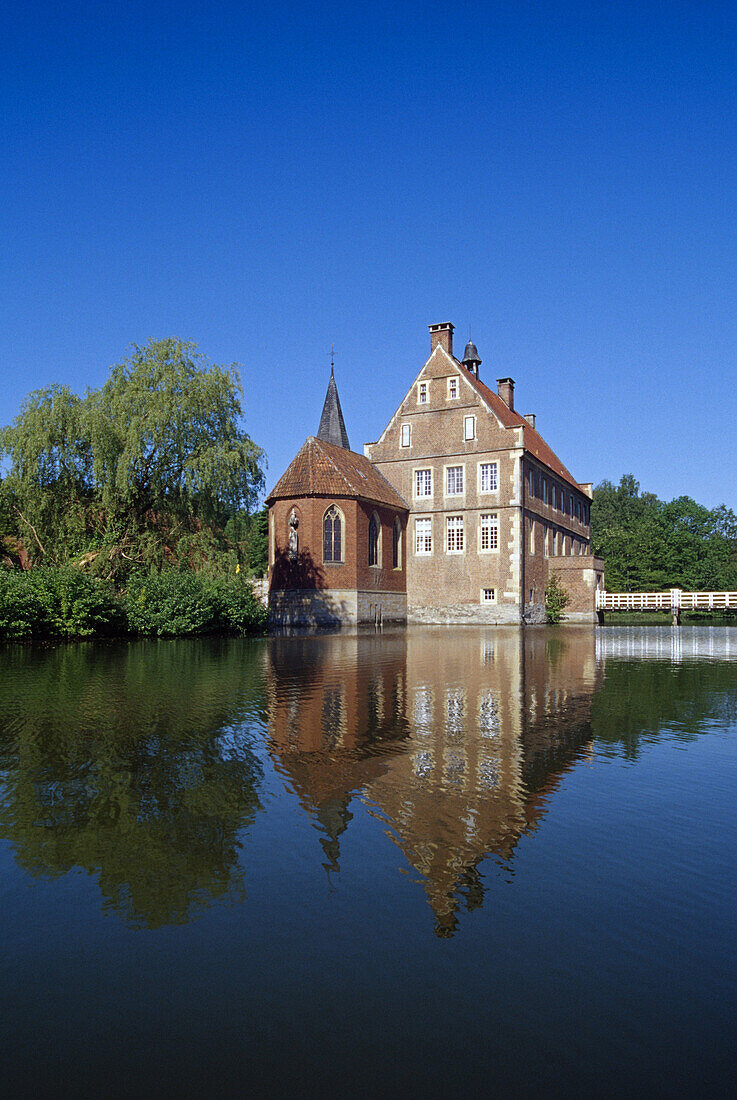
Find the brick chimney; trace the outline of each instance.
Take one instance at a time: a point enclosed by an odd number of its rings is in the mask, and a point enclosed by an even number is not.
[[[512,410],[514,409],[514,380],[510,378],[497,379],[498,390],[498,394],[507,406]]]
[[[428,325],[431,338],[431,355],[434,350],[439,344],[451,357],[453,353],[453,337],[454,325],[448,322]]]

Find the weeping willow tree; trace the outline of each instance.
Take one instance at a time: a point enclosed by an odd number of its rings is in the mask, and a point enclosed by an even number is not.
[[[230,516],[250,513],[263,486],[264,453],[241,428],[241,389],[237,367],[210,365],[193,343],[171,338],[133,347],[129,358],[112,368],[104,387],[81,398],[65,387],[53,386],[29,395],[14,423],[0,432],[0,445],[8,471],[1,489],[5,544],[15,538],[31,563],[61,564],[73,560],[101,575],[117,579],[135,567],[160,568],[167,564],[196,568],[226,566],[225,556],[236,551],[222,534]]]

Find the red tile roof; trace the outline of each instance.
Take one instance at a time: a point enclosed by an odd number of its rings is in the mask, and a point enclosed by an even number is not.
[[[306,441],[288,468],[267,497],[267,504],[276,499],[310,496],[354,498],[387,505],[397,510],[408,511],[408,505],[393,487],[366,457],[311,436]]]
[[[464,370],[464,376],[495,414],[505,427],[523,427],[524,448],[555,473],[576,488],[582,491],[580,486],[542,437],[520,414],[509,408],[501,397],[459,364],[460,369]]]

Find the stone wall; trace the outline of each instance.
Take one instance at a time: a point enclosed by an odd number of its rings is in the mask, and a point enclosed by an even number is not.
[[[290,590],[272,590],[269,595],[269,621],[271,626],[308,626],[334,627],[381,621],[385,623],[394,622],[405,623],[407,614],[405,593],[374,591],[326,589],[314,591],[294,589]]]

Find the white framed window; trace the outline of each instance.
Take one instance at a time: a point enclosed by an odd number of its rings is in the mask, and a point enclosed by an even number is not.
[[[418,384],[418,404],[426,404],[428,401],[428,387],[427,383],[423,382]]]
[[[458,395],[458,379],[454,377],[448,378],[448,399],[457,399]]]
[[[411,425],[407,423],[401,424],[400,435],[400,445],[403,447],[411,447]]]
[[[531,518],[529,521],[529,552],[531,555],[535,553],[535,521]]]
[[[414,495],[418,498],[424,498],[431,497],[433,493],[432,476],[432,469],[415,469]]]
[[[462,553],[464,550],[464,525],[463,516],[448,516],[446,520],[446,553]]]
[[[493,588],[481,588],[481,603],[496,603],[496,590]]]
[[[431,517],[421,517],[415,519],[415,553],[418,555],[428,555],[432,553],[432,521]]]
[[[490,552],[499,550],[499,526],[497,513],[482,513],[480,516],[479,527],[479,550],[482,552]]]
[[[486,463],[479,463],[478,470],[478,487],[480,493],[494,492],[498,490],[498,462],[488,462]]]
[[[474,440],[476,436],[476,417],[472,415],[464,416],[464,441]]]
[[[460,465],[458,466],[450,466],[446,467],[446,488],[445,486],[446,495],[462,495],[464,491],[464,467]]]

